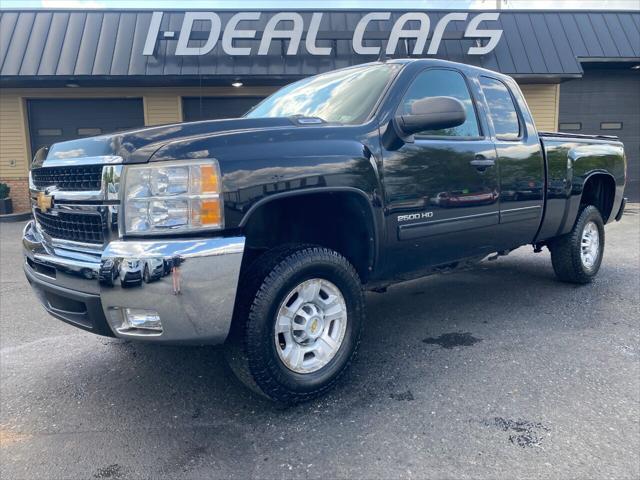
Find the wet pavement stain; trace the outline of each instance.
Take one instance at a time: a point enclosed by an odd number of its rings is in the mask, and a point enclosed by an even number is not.
[[[453,333],[449,333],[443,334],[438,337],[431,337],[423,339],[423,342],[427,344],[434,344],[446,349],[449,349],[460,346],[471,346],[483,340],[482,339],[474,337],[468,332],[455,332]]]
[[[93,475],[94,478],[103,479],[119,479],[123,478],[123,474],[122,467],[117,464],[114,464],[104,467],[98,469],[96,474]]]
[[[505,432],[510,432],[509,440],[512,444],[517,445],[523,448],[540,446],[545,436],[544,432],[548,432],[550,430],[541,423],[521,419],[515,420],[509,419],[505,419],[501,417],[495,417],[492,419],[486,419],[481,422],[483,425],[496,427]]]
[[[389,397],[397,401],[413,401],[415,398],[411,390],[407,390],[406,392],[396,393],[391,393]]]

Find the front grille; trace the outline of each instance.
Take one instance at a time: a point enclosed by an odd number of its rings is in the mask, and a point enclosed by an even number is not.
[[[81,242],[103,244],[105,228],[102,218],[100,214],[83,214],[60,212],[56,215],[47,214],[35,209],[35,217],[41,229],[53,238]]]
[[[89,165],[87,166],[47,167],[35,169],[31,172],[34,185],[39,189],[43,189],[47,187],[54,186],[59,190],[66,191],[96,191],[101,189],[102,177],[102,165]]]

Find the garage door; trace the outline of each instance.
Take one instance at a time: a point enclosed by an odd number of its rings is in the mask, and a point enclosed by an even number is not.
[[[586,70],[583,78],[561,84],[560,95],[560,131],[589,134],[617,135],[624,143],[628,161],[628,179],[626,195],[636,200],[640,197],[640,114],[640,71],[627,68],[621,69]]]
[[[144,126],[144,117],[143,102],[141,98],[125,99],[30,99],[27,104],[32,152],[36,152],[40,147],[50,145],[57,142],[84,137],[97,135]]]
[[[183,97],[182,101],[183,105],[183,117],[185,121],[195,121],[213,119],[232,118],[236,118],[240,117],[263,99],[264,97],[253,96],[249,97]]]

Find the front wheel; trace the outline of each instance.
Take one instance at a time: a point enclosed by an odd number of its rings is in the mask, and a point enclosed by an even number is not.
[[[589,205],[582,209],[571,232],[567,234],[552,240],[549,245],[553,267],[557,277],[561,280],[566,282],[583,284],[591,282],[598,272],[602,261],[605,243],[604,223],[599,211],[596,207]]]
[[[275,401],[290,404],[314,398],[332,386],[348,366],[356,351],[364,316],[364,301],[362,287],[356,271],[346,259],[336,252],[325,248],[312,246],[295,246],[274,249],[262,255],[248,270],[241,281],[233,328],[227,350],[227,358],[232,369],[243,382],[255,391]]]

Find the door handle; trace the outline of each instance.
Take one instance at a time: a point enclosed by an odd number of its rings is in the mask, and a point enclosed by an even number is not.
[[[475,167],[480,169],[484,169],[495,165],[495,160],[493,159],[488,159],[482,156],[477,156],[474,160],[470,161],[470,164]]]

